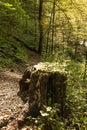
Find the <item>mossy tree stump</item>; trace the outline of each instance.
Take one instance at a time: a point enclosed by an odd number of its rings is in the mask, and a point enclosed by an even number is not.
[[[61,108],[61,113],[63,113],[64,109],[65,102],[66,86],[66,78],[67,80],[64,70],[60,69],[59,68],[57,63],[51,63],[45,62],[47,63],[40,63],[30,68],[27,68],[27,69],[24,74],[22,78],[19,83],[20,85],[20,91],[28,91],[29,95],[28,94],[29,98],[29,107],[30,115],[34,116],[35,114],[36,116],[43,105],[49,106],[55,103],[57,103],[61,106],[60,110]]]

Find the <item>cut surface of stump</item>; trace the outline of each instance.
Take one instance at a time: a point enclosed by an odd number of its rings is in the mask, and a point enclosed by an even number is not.
[[[40,63],[30,68],[27,68],[22,78],[19,83],[21,92],[26,91],[28,92],[29,100],[29,112],[31,116],[39,115],[38,114],[39,111],[43,105],[50,106],[53,104],[58,103],[60,105],[61,113],[63,113],[64,109],[65,102],[66,86],[66,79],[67,81],[66,75],[64,69],[59,67],[58,63],[50,63],[46,62],[44,63]]]

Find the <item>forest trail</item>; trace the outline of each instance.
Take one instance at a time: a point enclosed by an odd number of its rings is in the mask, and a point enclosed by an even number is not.
[[[1,72],[0,77],[0,130],[16,130],[18,129],[18,125],[17,123],[19,119],[22,115],[22,111],[25,104],[23,102],[19,96],[17,95],[19,90],[19,81],[22,76],[22,74],[17,72],[5,71],[3,72]]]
[[[28,104],[27,102],[23,102],[23,101],[19,95],[20,91],[19,93],[19,82],[22,77],[23,74],[27,66],[31,66],[38,63],[39,62],[39,58],[38,55],[34,54],[33,52],[29,51],[29,62],[30,60],[29,64],[25,65],[18,65],[14,67],[16,68],[8,69],[4,70],[0,72],[0,130],[30,130],[30,127],[24,126],[24,127],[19,129],[18,126],[18,121],[21,121],[23,119],[23,115],[28,109]]]

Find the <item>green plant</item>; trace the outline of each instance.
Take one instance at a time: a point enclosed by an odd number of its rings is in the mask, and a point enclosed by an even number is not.
[[[38,130],[55,130],[59,129],[62,130],[62,129],[64,125],[64,122],[63,124],[62,120],[58,115],[58,113],[60,113],[57,105],[53,106],[55,107],[45,106],[44,105],[41,111],[40,109],[40,115],[36,118],[31,118],[34,119],[34,122],[37,127]]]

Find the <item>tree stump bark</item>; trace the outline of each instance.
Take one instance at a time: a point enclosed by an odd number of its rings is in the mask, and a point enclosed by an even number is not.
[[[26,68],[28,69],[25,71],[23,76],[19,83],[21,92],[26,91],[28,92],[29,100],[29,111],[32,116],[38,115],[39,111],[43,105],[50,106],[53,104],[58,103],[61,107],[60,106],[61,112],[62,114],[64,110],[65,101],[66,89],[66,82],[67,78],[65,72],[61,69],[58,68],[58,63],[51,63],[45,62],[47,63],[40,63],[30,68]]]

